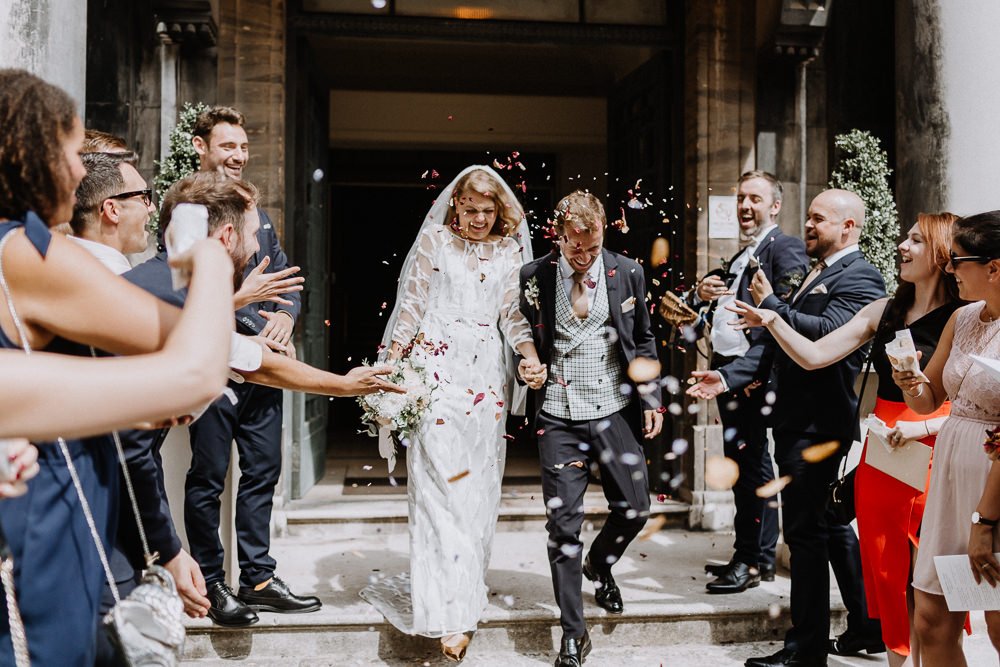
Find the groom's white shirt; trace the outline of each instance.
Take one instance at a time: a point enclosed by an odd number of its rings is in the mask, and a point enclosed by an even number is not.
[[[584,284],[583,282],[588,301],[588,311],[593,310],[597,287],[599,283],[598,277],[603,270],[603,249],[595,261],[587,272]],[[567,297],[572,300],[573,275],[575,271],[564,257],[561,254],[559,260],[563,284]]]

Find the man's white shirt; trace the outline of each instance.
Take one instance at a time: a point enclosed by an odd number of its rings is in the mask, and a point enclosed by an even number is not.
[[[106,245],[75,236],[68,236],[68,238],[75,242],[86,250],[102,264],[116,275],[120,275],[128,271],[132,268],[125,255],[114,248]]]
[[[730,268],[730,273],[735,275],[731,284],[732,294],[727,294],[719,298],[713,314],[711,334],[712,349],[715,353],[723,356],[734,357],[743,356],[749,349],[750,345],[743,331],[732,327],[729,323],[738,319],[738,315],[726,309],[725,306],[732,303],[736,300],[735,292],[738,287],[749,264],[750,257],[754,254],[762,241],[769,232],[778,225],[772,223],[764,226],[750,241],[743,251],[734,260]]]
[[[583,283],[588,302],[588,312],[593,309],[598,281],[600,274],[603,269],[603,252],[596,259],[586,273]],[[569,263],[564,257],[560,256],[560,265],[563,285],[568,299],[572,302],[572,290],[574,282],[573,278],[575,271]]]

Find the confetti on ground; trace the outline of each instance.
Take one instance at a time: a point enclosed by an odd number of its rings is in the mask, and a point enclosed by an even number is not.
[[[816,463],[824,460],[835,454],[840,448],[839,442],[835,441],[832,441],[808,447],[802,451],[802,458],[809,463]]]
[[[458,481],[466,477],[470,474],[470,470],[467,469],[447,479],[448,483],[453,483]]]
[[[705,482],[707,486],[715,490],[727,490],[733,487],[738,479],[739,475],[739,468],[737,463],[731,459],[724,457],[716,456],[712,456],[707,459],[705,467]]]

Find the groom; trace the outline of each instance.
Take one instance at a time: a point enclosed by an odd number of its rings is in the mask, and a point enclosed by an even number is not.
[[[640,381],[647,383],[638,387],[625,375],[630,363],[640,357],[655,361],[657,354],[645,297],[644,273],[639,263],[603,248],[606,219],[602,203],[590,193],[577,191],[563,198],[556,207],[553,224],[559,249],[522,267],[520,309],[531,325],[540,360],[548,369],[548,383],[540,389],[536,406],[543,494],[548,510],[548,551],[556,599],[560,608],[563,636],[556,667],[579,667],[592,647],[583,616],[582,575],[594,582],[596,602],[609,613],[621,614],[624,602],[610,570],[645,524],[650,505],[645,457],[640,440],[653,438],[661,431],[660,392],[655,371]],[[583,501],[591,468],[598,469],[611,513],[584,559],[580,532],[584,516]],[[522,360],[518,370],[522,380],[530,384],[544,371]]]

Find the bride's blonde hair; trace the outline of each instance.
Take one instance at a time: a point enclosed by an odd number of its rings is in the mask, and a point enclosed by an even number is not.
[[[489,233],[504,236],[514,236],[524,216],[520,203],[515,199],[508,197],[505,189],[492,175],[480,169],[476,169],[463,176],[456,184],[452,192],[452,197],[444,224],[449,225],[456,222],[458,214],[456,204],[458,199],[467,192],[475,192],[492,200],[497,208],[497,219]]]

